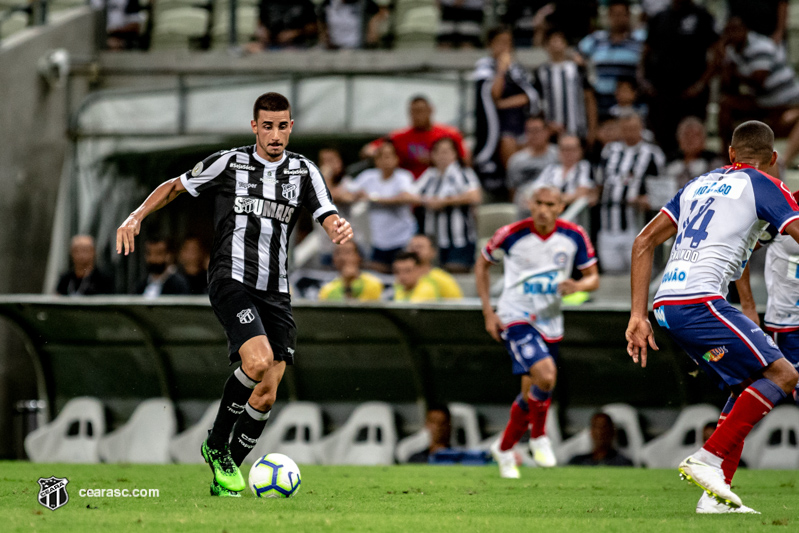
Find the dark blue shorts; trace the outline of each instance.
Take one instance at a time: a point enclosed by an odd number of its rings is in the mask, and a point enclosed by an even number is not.
[[[541,360],[551,356],[556,362],[559,354],[559,343],[547,343],[538,331],[530,324],[518,324],[507,327],[502,333],[502,338],[511,358],[513,375],[520,375],[528,374],[532,366]]]
[[[439,252],[439,261],[441,265],[452,264],[457,264],[467,266],[472,266],[475,262],[476,247],[474,243],[470,243],[463,247],[453,247],[441,248]]]
[[[780,332],[772,331],[771,334],[778,347],[786,359],[799,371],[799,330],[787,332]]]
[[[666,329],[668,333],[707,374],[718,382],[720,386],[726,385],[732,387],[756,376],[765,367],[783,356],[772,339],[747,317],[722,298],[699,303],[664,305],[655,308],[654,314],[660,326]]]

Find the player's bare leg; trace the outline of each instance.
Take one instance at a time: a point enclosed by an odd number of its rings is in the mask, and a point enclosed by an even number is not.
[[[556,383],[557,369],[553,357],[546,357],[533,365],[530,370],[530,374],[523,382],[529,379],[529,386],[527,395],[530,417],[530,438],[529,445],[534,460],[539,467],[555,467],[557,463],[552,447],[551,442],[545,430],[547,416],[551,401],[551,395]]]
[[[683,461],[680,466],[681,476],[698,485],[719,502],[735,508],[742,507],[741,499],[731,491],[724,477],[722,467],[724,461],[733,457],[754,425],[762,419],[781,400],[791,393],[799,380],[799,374],[787,360],[783,358],[770,363],[763,372],[762,377],[747,387],[736,400],[734,406],[724,421],[700,450]]]

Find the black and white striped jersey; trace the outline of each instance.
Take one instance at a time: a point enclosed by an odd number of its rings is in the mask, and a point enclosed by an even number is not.
[[[661,176],[665,163],[665,157],[661,149],[656,145],[643,141],[631,146],[620,141],[607,144],[602,153],[602,160],[597,173],[598,183],[603,187],[600,202],[600,227],[603,231],[616,233],[630,230],[639,231],[643,222],[630,202],[647,193],[647,178]]]
[[[536,77],[535,86],[541,97],[546,121],[561,124],[566,132],[585,138],[588,126],[587,122],[585,98],[585,90],[590,89],[584,70],[571,60],[554,63],[549,62],[542,65],[535,71]]]
[[[193,197],[205,192],[215,196],[214,226],[216,230],[209,269],[209,282],[231,278],[255,289],[288,293],[287,252],[289,237],[299,214],[299,207],[304,206],[320,224],[329,215],[338,213],[322,176],[314,164],[301,155],[286,151],[278,162],[270,162],[257,155],[255,145],[215,153],[196,165],[194,169],[181,175],[180,179],[186,189]]]

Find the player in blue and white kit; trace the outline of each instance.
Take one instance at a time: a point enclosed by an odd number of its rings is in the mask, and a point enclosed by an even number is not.
[[[729,151],[732,165],[711,171],[689,182],[661,211],[636,238],[632,255],[632,299],[631,316],[626,333],[629,354],[636,363],[646,364],[647,345],[657,350],[651,325],[647,317],[648,291],[654,249],[671,237],[676,237],[660,287],[655,297],[654,312],[657,321],[703,370],[732,392],[723,410],[717,429],[701,449],[684,460],[679,468],[682,477],[700,486],[715,502],[702,495],[697,512],[752,512],[729,487],[739,461],[744,440],[754,425],[796,386],[799,375],[770,338],[751,320],[724,300],[729,282],[740,277],[759,236],[768,224],[799,242],[799,207],[784,184],[763,172],[776,164],[777,153],[773,150],[774,134],[763,122],[749,121],[736,128]]]
[[[512,448],[530,426],[530,446],[535,462],[540,466],[555,466],[556,462],[549,439],[545,433],[546,418],[557,373],[558,344],[563,335],[563,318],[560,308],[561,297],[575,292],[596,290],[600,284],[594,249],[585,231],[578,225],[557,219],[565,207],[559,188],[546,185],[533,190],[529,204],[531,217],[499,229],[489,241],[475,265],[477,290],[481,299],[487,332],[496,340],[504,343],[511,357],[514,375],[522,375],[521,392],[512,405],[510,419],[501,439],[492,445],[491,451],[500,468],[500,476],[518,479],[519,474]],[[489,267],[499,261],[500,252],[504,252],[504,287],[495,312],[491,306],[489,294]],[[579,281],[570,278],[575,266],[583,275]]]
[[[765,316],[765,330],[769,332],[782,353],[795,368],[799,369],[799,244],[788,236],[777,234],[770,226],[759,241],[763,244],[768,244],[764,272],[768,295],[767,309]],[[799,406],[799,387],[794,392],[794,399]],[[799,202],[799,191],[793,193],[793,198]]]

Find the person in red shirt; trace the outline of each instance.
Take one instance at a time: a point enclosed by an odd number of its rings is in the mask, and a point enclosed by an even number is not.
[[[387,137],[393,142],[400,160],[400,167],[410,171],[416,180],[430,165],[430,152],[433,145],[436,141],[444,137],[451,137],[456,143],[460,157],[465,161],[469,161],[469,155],[463,143],[462,135],[458,129],[449,125],[432,123],[433,108],[426,97],[420,95],[412,98],[409,105],[410,127],[392,132]],[[362,157],[373,157],[383,139],[378,139],[366,145],[362,151]]]

